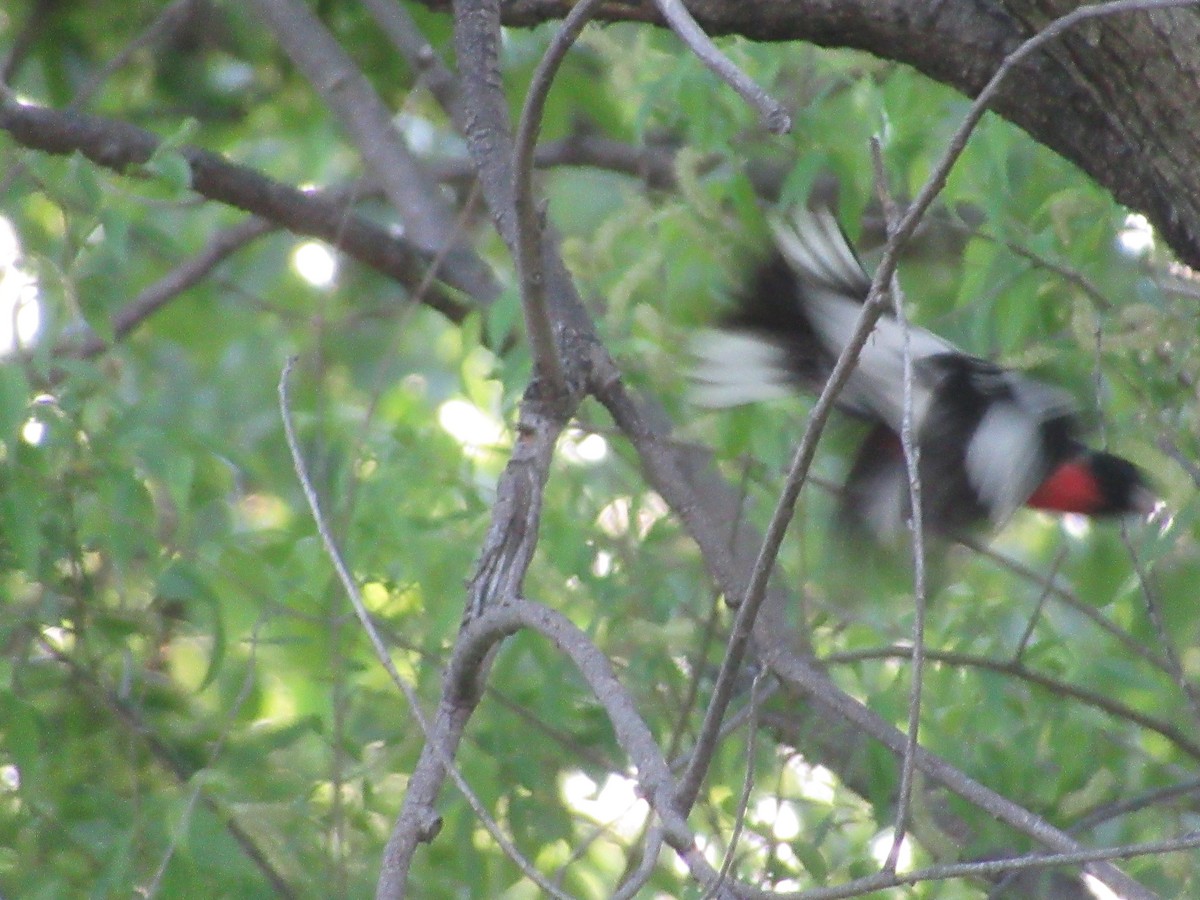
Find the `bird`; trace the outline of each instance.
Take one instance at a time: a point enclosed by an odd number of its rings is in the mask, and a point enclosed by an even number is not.
[[[966,352],[926,329],[903,325],[891,311],[878,318],[837,400],[838,408],[869,425],[848,471],[839,502],[838,519],[884,543],[906,533],[911,521],[909,477],[901,440],[905,411],[905,346],[910,358],[910,427],[917,453],[921,490],[921,518],[925,532],[954,538],[985,527],[1001,528],[1020,507],[1097,517],[1152,514],[1159,504],[1142,471],[1127,459],[1085,446],[1073,398],[1065,390]],[[704,407],[729,407],[776,398],[797,390],[819,391],[854,331],[872,282],[839,223],[830,210],[798,204],[787,211],[767,214],[775,246],[736,293],[733,310],[693,340],[692,400]]]

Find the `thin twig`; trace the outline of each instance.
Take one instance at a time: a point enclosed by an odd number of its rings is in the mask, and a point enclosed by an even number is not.
[[[1070,827],[1069,832],[1076,833],[1092,829],[1101,824],[1148,808],[1169,801],[1200,794],[1200,778],[1193,779],[1145,793],[1139,796],[1101,806],[1081,818]]]
[[[930,205],[944,187],[950,172],[965,148],[966,143],[1013,69],[1028,57],[1076,26],[1091,19],[1123,13],[1196,5],[1196,0],[1112,0],[1107,2],[1081,7],[1051,22],[1043,29],[1025,41],[1006,57],[972,103],[965,117],[948,142],[947,147],[897,226],[897,249],[909,239]],[[887,253],[879,268],[884,269]]]
[[[826,888],[815,888],[787,896],[792,900],[835,900],[864,896],[871,892],[891,887],[956,878],[978,878],[1001,875],[1016,871],[1031,870],[1183,851],[1200,847],[1200,832],[1189,832],[1177,838],[1159,841],[1125,845],[1095,850],[1086,850],[973,862],[937,865],[900,874],[887,872],[854,880],[845,884]]]
[[[785,134],[791,130],[791,118],[786,109],[723,54],[693,18],[681,0],[655,0],[657,7],[672,29],[681,40],[700,60],[703,64],[728,84],[750,105],[758,110],[765,128],[775,134]]]
[[[718,743],[753,720],[756,711],[752,703],[747,703],[725,719],[718,737]],[[672,759],[671,764],[672,771],[680,771],[685,770],[697,751],[694,747]],[[780,689],[779,680],[774,680],[760,691],[759,702],[760,706],[777,693]]]
[[[363,4],[393,45],[414,71],[419,74],[422,82],[455,123],[461,130],[466,112],[462,104],[457,80],[454,74],[438,55],[431,44],[421,32],[416,22],[403,4],[392,0],[362,0]]]
[[[715,897],[727,878],[735,860],[737,848],[744,826],[746,813],[754,783],[755,760],[757,751],[757,723],[755,719],[762,701],[761,689],[768,672],[764,669],[755,676],[750,693],[750,727],[747,732],[746,751],[746,771],[735,817],[734,825],[722,863],[717,882],[704,893],[702,900],[710,900]]]
[[[292,458],[294,469],[327,554],[380,663],[408,703],[413,715],[426,738],[426,745],[439,755],[439,763],[454,782],[474,813],[506,855],[515,863],[522,873],[552,897],[569,900],[569,896],[555,888],[515,846],[503,832],[466,781],[451,757],[442,746],[431,740],[431,726],[421,707],[414,687],[399,673],[366,607],[356,583],[329,528],[297,438],[292,418],[289,393],[290,374],[297,358],[291,356],[283,368],[278,386],[279,404],[287,444]]]
[[[955,538],[966,547],[994,562],[999,566],[1029,581],[1041,584],[1049,589],[1050,593],[1067,607],[1093,622],[1099,628],[1119,642],[1126,650],[1138,656],[1163,673],[1170,675],[1169,662],[1140,643],[1131,635],[1107,619],[1091,605],[1083,601],[1057,579],[1050,579],[1022,563],[970,537],[960,536]]]
[[[637,868],[628,879],[612,894],[612,900],[633,900],[652,876],[657,866],[663,843],[663,833],[661,823],[656,821],[651,824],[642,843],[643,849],[642,858]]]
[[[949,228],[962,235],[992,243],[1001,246],[1030,263],[1036,268],[1048,271],[1075,285],[1092,301],[1096,308],[1108,312],[1115,307],[1114,303],[1094,282],[1078,269],[1037,252],[1021,242],[990,233],[968,223],[960,217],[951,215],[943,220]]]
[[[275,223],[252,216],[229,228],[216,232],[200,252],[186,260],[166,275],[141,291],[137,296],[113,314],[110,324],[113,340],[119,340],[125,337],[139,325],[185,291],[211,275],[216,266],[257,238],[276,229]],[[110,347],[110,342],[93,333],[76,342],[63,342],[54,349],[53,356],[70,356],[87,359],[100,354]]]
[[[1147,613],[1172,676],[1183,694],[1195,723],[1200,724],[1200,693],[1185,672],[1176,647],[1167,628],[1156,590],[1151,580],[1150,574],[1143,564],[1130,536],[1127,523],[1122,522],[1120,528],[1121,539],[1128,553],[1134,568]]]
[[[1101,710],[1116,718],[1130,722],[1162,736],[1181,752],[1200,762],[1200,743],[1172,722],[1145,714],[1116,700],[1109,694],[1094,691],[1036,671],[1017,661],[996,659],[982,655],[929,648],[925,651],[927,659],[942,664],[982,669],[1012,676],[1042,688],[1059,697],[1070,697]],[[847,663],[871,659],[902,659],[910,656],[910,651],[903,647],[884,647],[834,653],[821,657],[821,661],[826,664]]]
[[[1044,581],[1033,611],[1030,616],[1025,629],[1019,639],[1013,654],[1013,662],[1020,664],[1045,604],[1052,592],[1054,583],[1062,564],[1067,557],[1068,547],[1064,542],[1057,552]]]
[[[795,453],[744,594],[740,600],[724,658],[696,744],[696,749],[681,784],[684,807],[689,808],[694,802],[708,767],[726,708],[732,695],[734,683],[743,661],[756,617],[766,596],[767,583],[814,455],[821,432],[833,409],[837,395],[848,378],[875,323],[885,308],[885,295],[879,288],[879,272],[863,306],[853,334],[833,368],[829,378],[810,413],[806,427]]]
[[[891,847],[883,865],[884,872],[895,872],[906,833],[913,789],[915,752],[918,744],[925,652],[925,619],[927,603],[926,567],[921,494],[920,447],[914,434],[913,409],[913,366],[910,329],[905,310],[905,302],[897,277],[893,274],[890,284],[894,314],[902,329],[903,385],[903,403],[900,436],[907,474],[911,513],[909,522],[914,573],[913,578],[915,612],[911,658],[912,668],[906,744],[901,767],[901,775]],[[870,146],[877,193],[880,199],[889,238],[893,234],[898,220],[898,212],[888,187],[881,145],[878,137],[871,137]]]

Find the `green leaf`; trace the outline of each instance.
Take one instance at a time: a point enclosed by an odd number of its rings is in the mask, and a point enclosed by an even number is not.
[[[28,383],[22,368],[14,364],[0,365],[0,441],[7,443],[20,439],[20,432],[29,418],[29,406],[30,392]]]
[[[199,613],[210,630],[212,641],[207,669],[198,690],[202,691],[212,684],[219,673],[226,652],[224,623],[218,598],[196,569],[183,561],[177,561],[161,573],[156,584],[156,593],[161,599],[180,601],[187,607],[189,615]]]
[[[143,171],[152,176],[159,182],[173,191],[181,194],[190,190],[192,181],[192,172],[190,163],[182,153],[176,152],[163,152],[161,147],[142,167]]]

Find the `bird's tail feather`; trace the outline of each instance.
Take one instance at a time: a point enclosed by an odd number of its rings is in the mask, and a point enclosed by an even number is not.
[[[802,205],[795,205],[786,214],[774,213],[767,219],[780,252],[797,275],[813,287],[824,289],[861,303],[867,297],[871,281],[835,216],[827,209],[810,210]]]
[[[785,214],[775,213],[768,218],[777,245],[774,253],[759,265],[735,298],[734,307],[716,329],[705,331],[693,341],[692,348],[697,363],[693,371],[692,402],[709,407],[735,406],[788,395],[790,388],[820,389],[840,348],[839,335],[824,335],[831,313],[824,308],[832,302],[835,313],[842,306],[853,321],[854,307],[865,299],[871,283],[835,218],[827,209],[814,212],[800,205]],[[822,332],[814,330],[814,312]]]
[[[690,400],[697,405],[709,407],[728,407],[784,397],[793,392],[794,377],[789,369],[787,352],[779,342],[759,332],[743,330],[711,329],[701,333],[693,340],[691,349],[697,361],[692,373]]]

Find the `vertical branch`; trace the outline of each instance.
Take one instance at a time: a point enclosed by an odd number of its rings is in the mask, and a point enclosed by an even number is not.
[[[557,344],[547,308],[543,266],[544,212],[535,208],[532,192],[533,155],[546,100],[553,80],[563,59],[598,5],[597,0],[582,0],[567,16],[535,70],[519,121],[513,154],[514,200],[517,228],[515,255],[521,286],[522,304],[527,334],[536,368],[557,394],[565,390]]]
[[[708,768],[725,711],[732,696],[735,680],[745,656],[757,616],[767,595],[767,585],[822,433],[840,390],[848,379],[867,340],[885,306],[886,297],[882,289],[884,268],[881,264],[858,319],[854,332],[836,363],[808,418],[805,430],[795,452],[786,480],[737,609],[726,652],[688,769],[681,783],[682,799],[687,809],[694,803]],[[890,271],[894,272],[894,254]]]
[[[920,471],[920,448],[913,431],[913,366],[910,329],[906,314],[904,298],[897,278],[894,273],[889,281],[894,313],[902,331],[903,402],[900,437],[907,472],[911,514],[910,525],[913,566],[915,618],[913,629],[912,668],[906,742],[903,757],[892,844],[883,867],[885,872],[895,872],[907,828],[914,781],[915,754],[918,742],[925,656],[925,618],[927,602],[926,569]],[[880,141],[872,136],[870,147],[877,193],[880,199],[889,236],[894,233],[898,217],[896,206],[888,188]]]
[[[522,400],[512,456],[501,477],[488,533],[474,574],[468,586],[468,601],[455,650],[460,652],[474,622],[493,610],[508,608],[520,600],[524,578],[537,544],[543,492],[557,439],[580,397],[560,392],[544,400],[533,383]],[[455,38],[460,69],[460,100],[469,114],[463,114],[466,138],[479,175],[480,188],[503,240],[512,248],[517,244],[520,226],[515,217],[512,143],[499,61],[499,2],[455,3]],[[475,708],[495,645],[489,644],[481,651],[486,657],[471,660],[472,684],[467,688],[447,672],[437,713],[409,783],[398,819],[385,849],[376,895],[382,898],[403,896],[412,857],[419,843],[433,839],[438,819],[434,806],[447,772],[455,774],[447,765]],[[549,270],[552,299],[546,307],[572,315],[587,325],[587,320],[560,259]],[[589,364],[586,351],[571,355],[570,362],[581,370]],[[526,874],[555,893],[553,886],[526,870]],[[486,811],[473,805],[477,816],[487,822]],[[584,377],[570,379],[583,384]]]
[[[745,823],[745,816],[753,789],[758,727],[757,716],[762,700],[762,687],[767,670],[760,670],[752,683],[748,708],[750,721],[747,731],[746,754],[746,772],[744,777],[742,790],[736,810],[734,825],[719,873],[718,881],[706,891],[702,900],[709,900],[717,895],[728,877],[736,858],[737,849]]]

